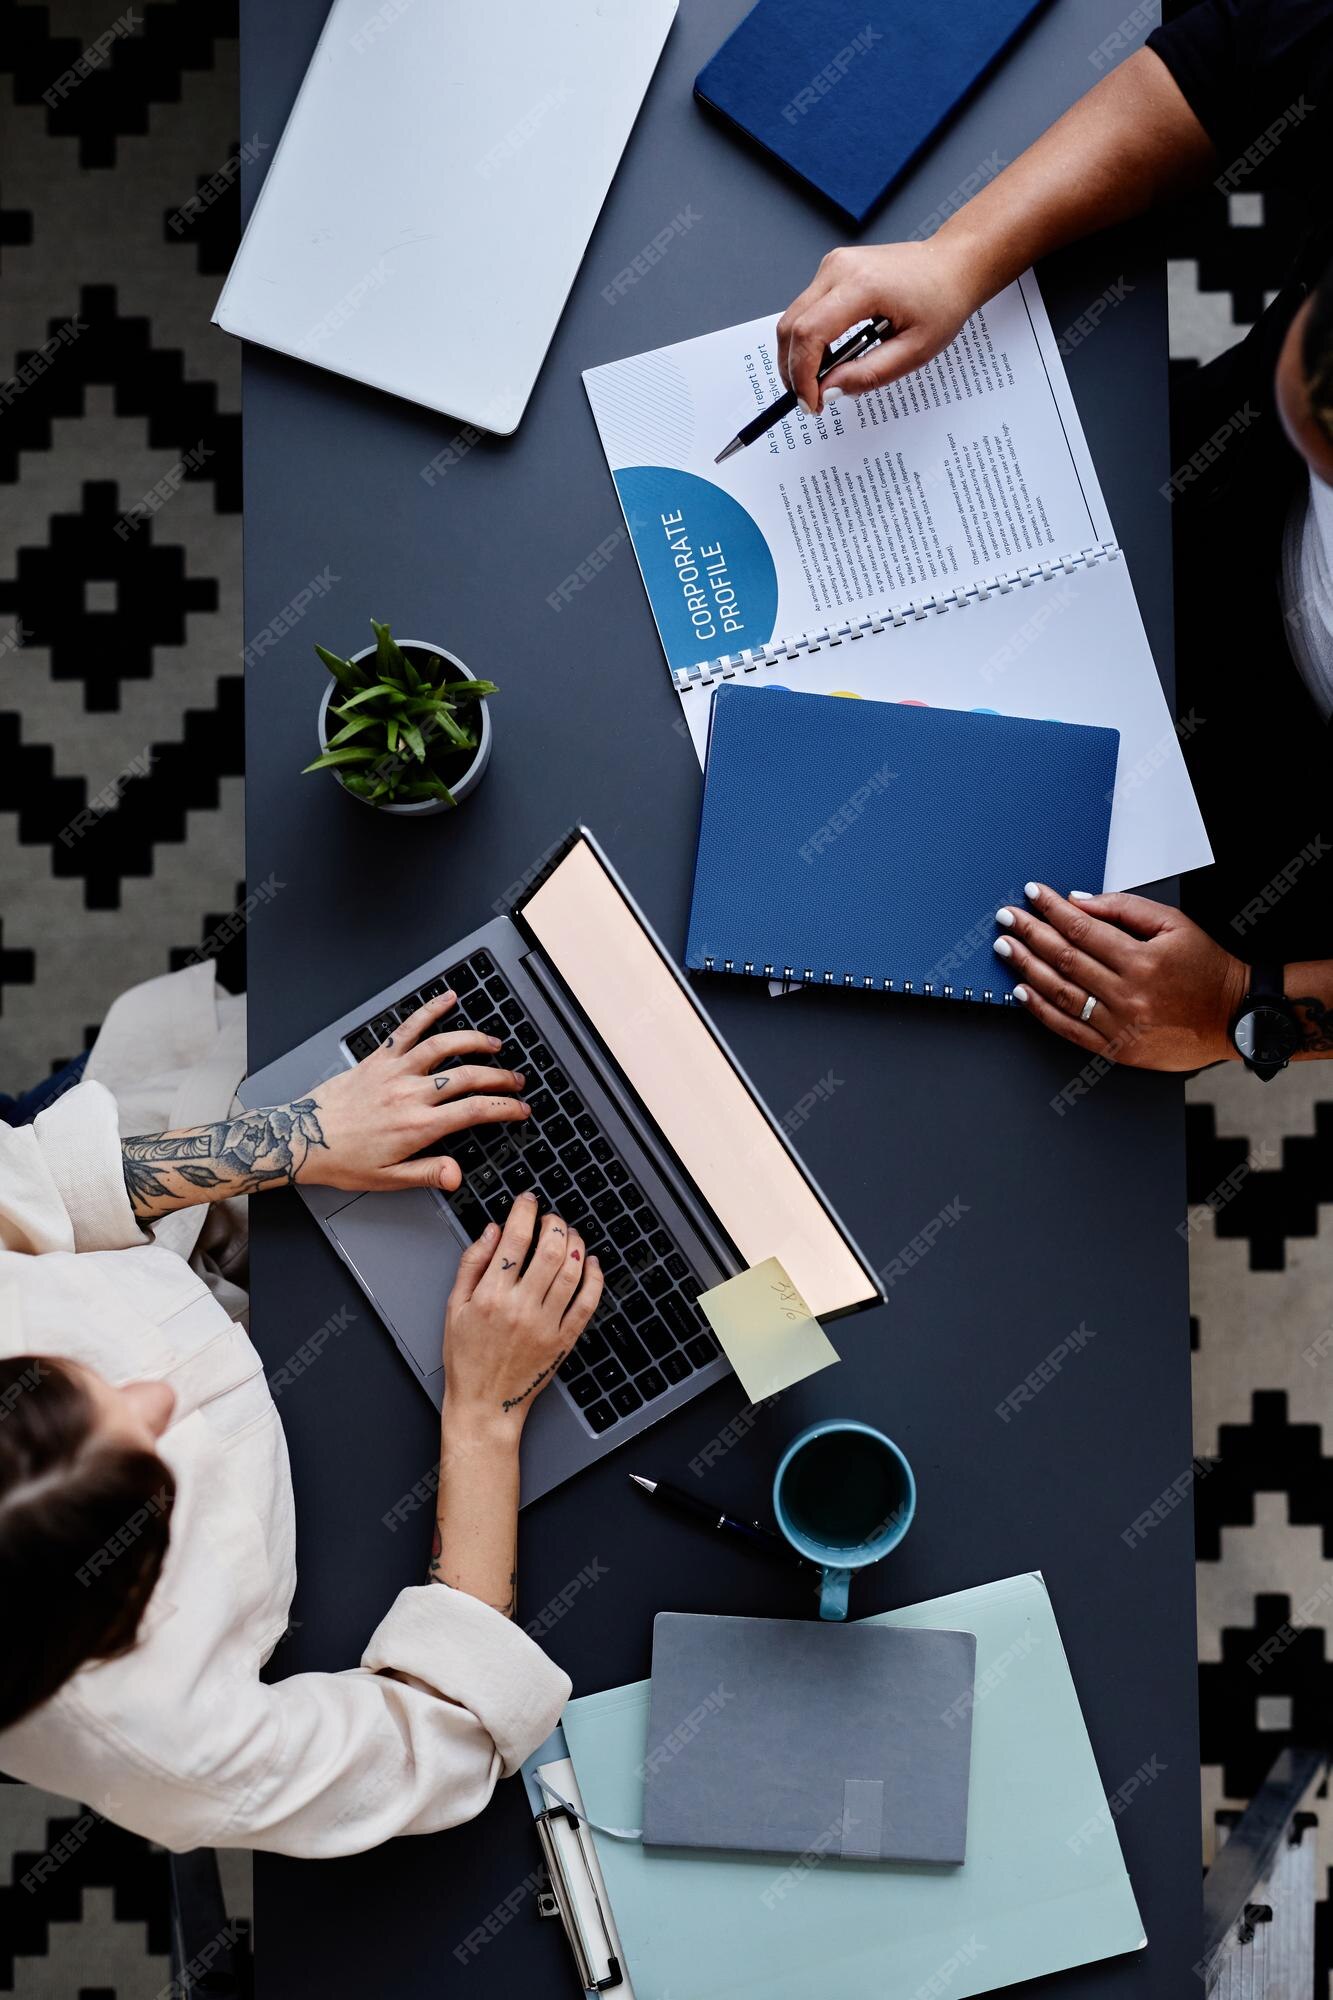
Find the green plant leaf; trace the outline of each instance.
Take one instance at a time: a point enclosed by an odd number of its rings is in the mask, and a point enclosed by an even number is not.
[[[390,752],[398,751],[399,735],[399,726],[397,721],[389,718],[386,728],[386,734],[387,746]]]
[[[439,696],[455,700],[462,700],[475,697],[479,699],[499,692],[499,688],[495,683],[485,680],[468,681],[446,684],[435,688],[434,692]]]
[[[448,802],[451,807],[457,804],[454,797],[437,773],[428,770],[413,789],[420,789],[426,796],[439,798]]]
[[[360,706],[377,696],[382,698],[395,707],[404,706],[411,698],[398,688],[382,682],[377,682],[351,696],[338,706],[340,714]]]
[[[401,726],[402,739],[408,746],[418,763],[424,763],[426,759],[426,746],[421,731],[412,723],[404,721]]]
[[[372,716],[355,715],[337,733],[328,739],[328,748],[335,748],[360,733],[377,725],[378,719]]]
[[[356,763],[369,764],[377,761],[377,753],[367,748],[348,747],[328,750],[315,760],[303,768],[302,774],[336,766]]]
[[[389,626],[372,619],[371,624],[376,636],[376,671],[382,681],[400,688],[405,684],[409,687],[420,686],[420,678],[411,667],[401,649],[393,639]]]
[[[364,668],[333,653],[317,643],[314,648],[318,657],[340,686],[353,690],[364,686],[366,681]]]

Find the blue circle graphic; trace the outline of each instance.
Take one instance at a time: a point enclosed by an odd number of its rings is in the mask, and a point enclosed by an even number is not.
[[[670,667],[686,667],[764,644],[774,635],[778,594],[776,570],[767,542],[747,510],[713,482],[679,469],[640,465],[616,472],[616,483]]]

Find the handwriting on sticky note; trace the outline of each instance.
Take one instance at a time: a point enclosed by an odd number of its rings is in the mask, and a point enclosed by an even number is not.
[[[759,1401],[838,1361],[838,1354],[777,1258],[770,1258],[701,1295],[698,1301],[751,1401]]]

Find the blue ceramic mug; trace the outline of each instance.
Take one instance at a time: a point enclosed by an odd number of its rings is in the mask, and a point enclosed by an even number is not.
[[[839,1621],[847,1617],[849,1586],[853,1571],[880,1560],[901,1542],[913,1520],[916,1502],[915,1477],[903,1453],[886,1435],[857,1420],[828,1420],[803,1431],[787,1448],[775,1474],[773,1496],[775,1514],[782,1533],[800,1555],[821,1567],[820,1617]]]

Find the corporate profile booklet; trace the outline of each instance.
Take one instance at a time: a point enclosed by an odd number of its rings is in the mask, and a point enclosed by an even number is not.
[[[754,321],[586,371],[584,381],[694,748],[704,763],[713,688],[732,677],[804,691],[1097,725],[1120,731],[1104,888],[1118,891],[1208,864],[1213,858],[1129,579],[1034,274],[1029,271],[980,309],[935,360],[889,386],[832,402],[818,418],[795,413],[719,467],[713,458],[740,425],[780,395],[775,317]]]

